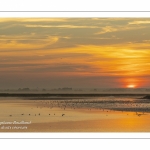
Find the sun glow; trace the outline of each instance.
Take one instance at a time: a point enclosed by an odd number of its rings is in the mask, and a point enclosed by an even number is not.
[[[129,84],[131,85],[127,85],[127,88],[133,88],[137,87],[133,84]]]

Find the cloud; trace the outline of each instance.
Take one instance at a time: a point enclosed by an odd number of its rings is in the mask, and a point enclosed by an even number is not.
[[[102,34],[110,32],[114,32],[118,30],[118,29],[111,26],[105,26],[107,27],[103,27],[102,29],[103,30],[97,33],[94,34]]]
[[[117,26],[109,26],[103,27],[102,26],[101,31],[94,33],[97,34],[102,34],[114,32],[114,33],[117,32],[121,31],[134,30],[141,29],[145,27],[139,26],[134,26],[124,25],[126,26],[122,25],[123,26],[119,25]]]
[[[25,27],[32,28],[100,28],[97,26],[85,26],[77,25],[79,26],[75,25],[31,25],[27,24],[26,26],[25,24]]]
[[[65,22],[69,19],[65,18],[48,18],[44,17],[46,18],[14,18],[16,19],[12,18],[0,18],[0,22],[15,22],[13,21],[18,22]]]
[[[144,23],[139,19],[118,19],[112,18],[102,19],[104,18],[92,19],[87,18],[81,19],[68,19],[70,18],[62,19],[49,19],[43,18],[43,20],[38,18],[22,19],[18,18],[10,21],[6,19],[9,22],[0,22],[0,46],[1,44],[0,53],[0,72],[7,74],[13,72],[18,73],[27,74],[25,73],[31,74],[32,78],[37,77],[46,79],[45,76],[48,78],[52,77],[55,78],[56,76],[61,78],[62,76],[66,79],[66,77],[80,76],[85,77],[95,76],[100,77],[104,76],[115,77],[117,76],[124,77],[148,75],[150,71],[149,66],[150,45],[149,43],[150,27],[145,25],[150,23],[147,18]]]
[[[144,20],[142,21],[134,21],[127,23],[130,25],[135,25],[146,24],[150,24],[150,21],[148,20]]]
[[[0,52],[10,51],[11,52],[21,51],[25,50],[25,51],[37,49],[41,49],[48,45],[51,45],[57,42],[58,42],[59,38],[60,37],[54,36],[49,36],[45,38],[41,39],[41,38],[42,37],[38,38],[35,36],[30,36],[28,39],[28,36],[16,36],[15,38],[12,36],[7,36],[9,37],[4,36],[2,37],[1,37],[0,41],[1,47]]]

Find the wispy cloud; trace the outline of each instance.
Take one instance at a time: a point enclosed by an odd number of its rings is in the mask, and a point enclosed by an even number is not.
[[[0,22],[64,22],[68,20],[67,18],[14,18],[16,19],[12,18],[0,18]]]
[[[25,27],[34,28],[98,28],[98,26],[85,26],[77,25],[79,26],[75,25],[25,25]]]
[[[103,27],[100,29],[102,30],[94,34],[103,34],[108,33],[121,31],[134,30],[145,28],[142,26],[137,26],[139,27],[135,26],[128,26],[130,25],[122,26],[124,25],[120,26],[121,25],[117,26],[109,26]]]
[[[103,30],[94,34],[102,34],[110,32],[114,32],[118,30],[118,28],[115,28],[111,26],[105,26],[107,27],[103,27],[102,29]]]
[[[133,25],[146,24],[150,24],[150,21],[148,20],[144,20],[142,21],[133,21],[128,23],[129,25]]]
[[[0,51],[1,52],[5,50],[9,51],[13,52],[12,51],[16,52],[16,50],[23,51],[21,50],[26,50],[39,49],[43,48],[48,45],[51,45],[55,43],[59,40],[59,37],[55,36],[50,36],[46,38],[42,39],[35,38],[31,38],[31,37],[29,38],[23,36],[20,36],[13,38],[14,37],[10,38],[11,37],[7,38],[7,37],[0,39],[1,48]],[[30,38],[32,39],[30,41]]]

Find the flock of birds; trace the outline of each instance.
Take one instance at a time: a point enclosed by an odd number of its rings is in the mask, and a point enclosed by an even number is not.
[[[126,102],[125,100],[119,101],[120,100],[115,101],[114,99],[109,100],[104,98],[102,99],[91,98],[85,99],[86,98],[78,99],[80,98],[76,99],[64,100],[33,100],[34,103],[37,109],[47,108],[51,109],[56,107],[62,109],[63,111],[64,112],[67,108],[70,109],[82,109],[80,108],[89,109],[87,110],[97,109],[108,112],[108,110],[111,111],[129,111],[136,112],[134,113],[138,116],[144,115],[146,111],[147,112],[150,112],[150,104],[141,103],[141,102],[127,100]],[[31,116],[32,115],[36,116],[40,116],[42,114],[39,112],[35,114],[28,113],[28,114],[25,115]],[[62,113],[61,114],[62,117],[65,116],[65,113]],[[25,113],[21,113],[22,117],[23,115],[24,117]],[[49,116],[51,115],[51,113],[46,114]],[[12,114],[8,115],[11,117],[12,117]],[[55,113],[53,113],[54,117],[55,115]],[[30,108],[33,109],[33,108],[34,107]]]

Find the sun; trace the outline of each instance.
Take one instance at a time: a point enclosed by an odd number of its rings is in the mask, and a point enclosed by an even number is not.
[[[127,84],[127,88],[135,88],[137,86],[133,84],[129,84],[128,86]]]

